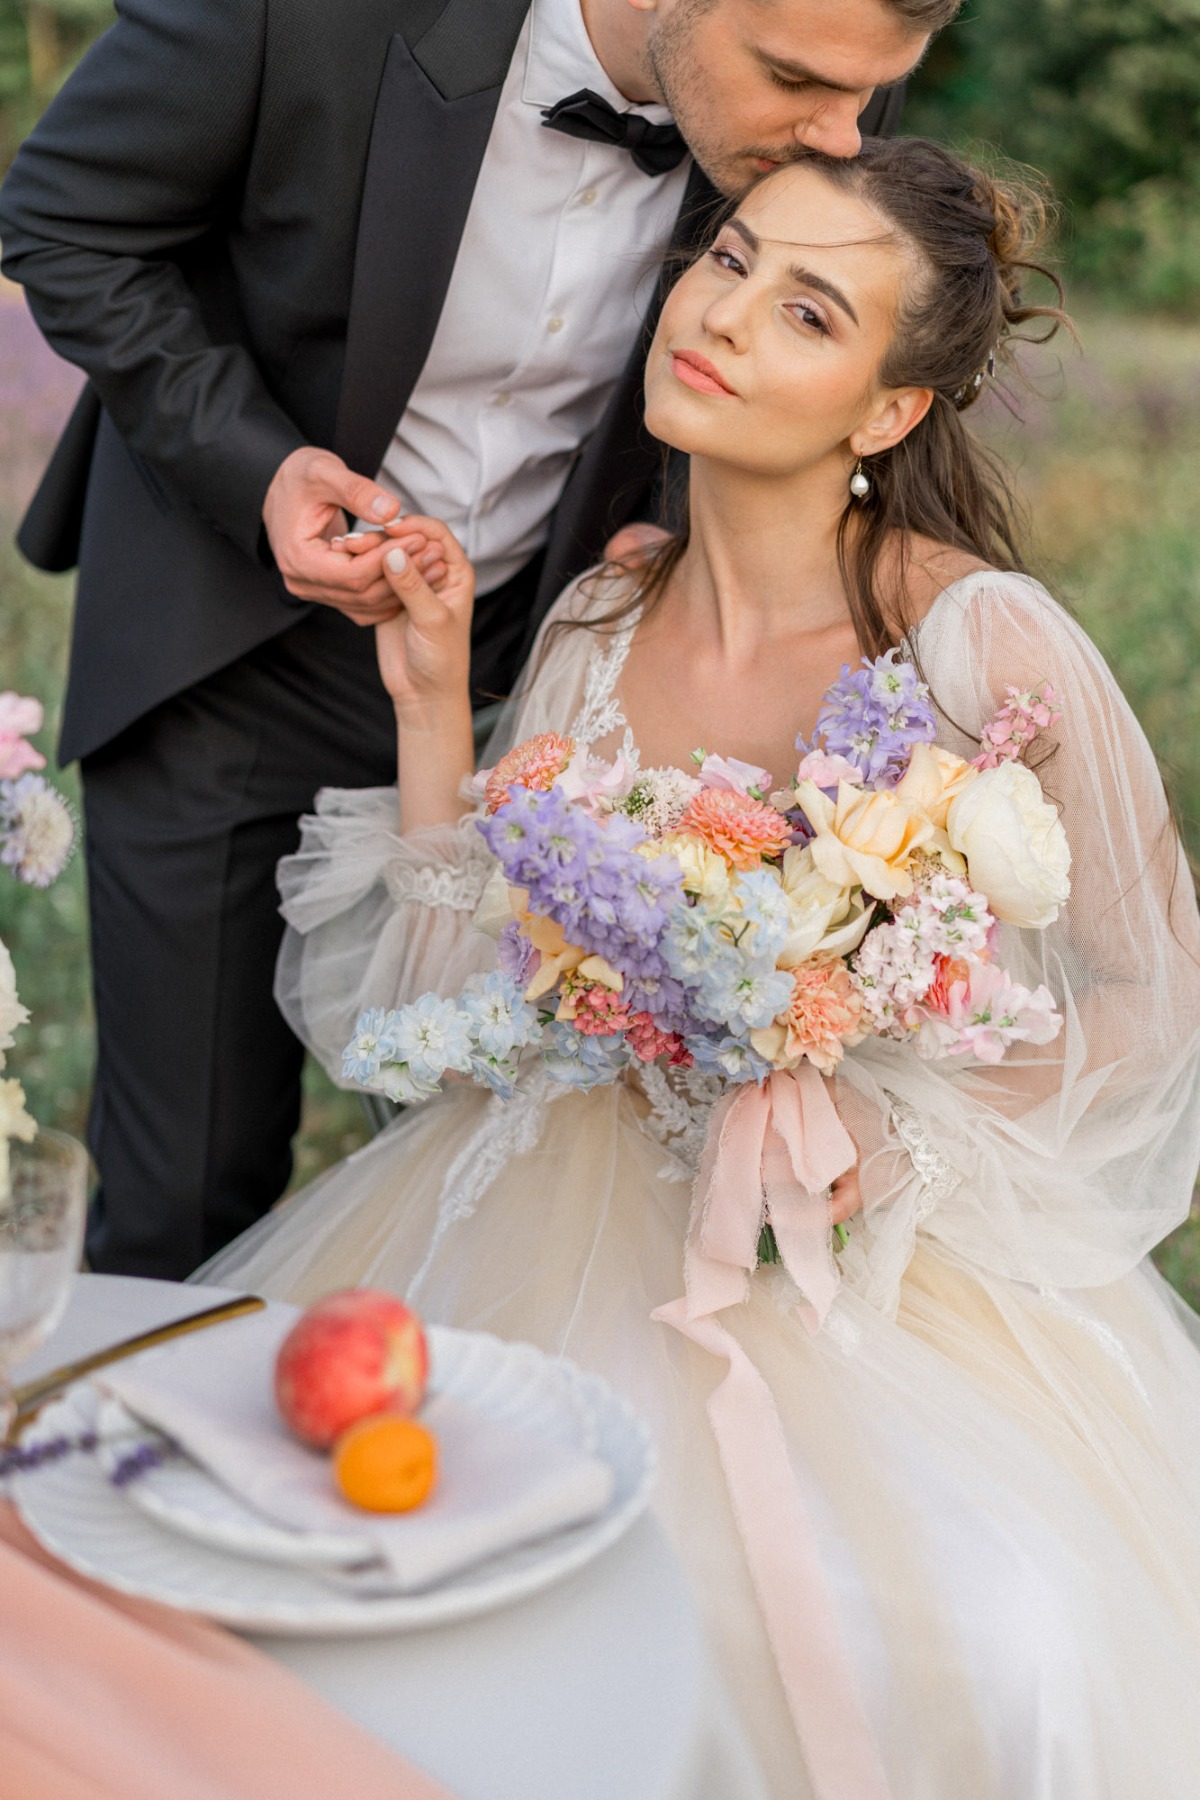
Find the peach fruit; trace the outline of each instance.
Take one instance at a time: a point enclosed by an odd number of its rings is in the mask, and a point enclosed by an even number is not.
[[[405,1512],[419,1506],[433,1489],[438,1471],[437,1444],[431,1433],[413,1420],[387,1413],[359,1421],[339,1436],[333,1454],[334,1481],[344,1497],[363,1510],[385,1513]]]
[[[386,1410],[405,1415],[416,1411],[424,1396],[428,1374],[428,1354],[424,1331],[417,1315],[390,1294],[363,1288],[334,1293],[308,1307],[281,1344],[275,1367],[275,1398],[282,1417],[297,1436],[318,1448],[327,1449],[345,1429],[359,1420]]]

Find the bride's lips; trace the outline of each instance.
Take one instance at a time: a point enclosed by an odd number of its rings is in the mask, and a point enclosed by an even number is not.
[[[735,395],[735,391],[721,376],[714,364],[699,353],[688,350],[676,350],[670,352],[672,368],[677,378],[696,391],[717,394]]]

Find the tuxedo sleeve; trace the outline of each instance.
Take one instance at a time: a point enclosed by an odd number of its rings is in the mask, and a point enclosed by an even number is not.
[[[4,273],[23,286],[37,323],[57,352],[86,371],[123,440],[161,482],[252,555],[259,548],[262,502],[275,469],[305,438],[268,391],[257,366],[233,329],[214,329],[184,271],[236,224],[253,146],[262,69],[266,0],[117,0],[118,20],[91,50],[22,148],[0,194]]]

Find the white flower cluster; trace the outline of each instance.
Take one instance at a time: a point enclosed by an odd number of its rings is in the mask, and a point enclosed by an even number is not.
[[[677,828],[692,798],[700,790],[701,782],[682,770],[668,767],[651,769],[638,774],[618,809],[642,825],[649,838],[659,838]]]
[[[69,859],[75,839],[75,821],[65,798],[38,774],[25,774],[17,779],[0,783],[0,862],[11,868],[18,881],[45,889],[59,877]]]
[[[904,1037],[910,1028],[903,1018],[907,1009],[923,1001],[936,975],[936,959],[941,956],[971,961],[982,958],[995,922],[984,898],[960,878],[935,871],[920,883],[911,901],[900,908],[892,919],[869,931],[855,957],[850,974],[873,1030],[885,1036]]]

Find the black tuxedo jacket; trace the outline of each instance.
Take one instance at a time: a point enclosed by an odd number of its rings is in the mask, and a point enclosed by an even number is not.
[[[423,366],[439,317],[500,92],[530,0],[117,0],[119,20],[93,48],[21,150],[0,193],[5,272],[22,285],[48,341],[90,377],[21,528],[20,547],[42,568],[81,566],[61,753],[64,762],[98,748],[144,712],[290,626],[304,608],[287,594],[266,550],[260,507],[279,462],[304,443],[332,447],[355,469],[373,477]],[[536,612],[600,552],[607,532],[645,506],[658,455],[641,428],[642,335],[631,319],[631,358],[601,421],[577,459],[555,515]],[[696,172],[676,232],[683,245],[703,230],[716,195]],[[886,129],[900,109],[896,91],[876,96],[871,126]]]

